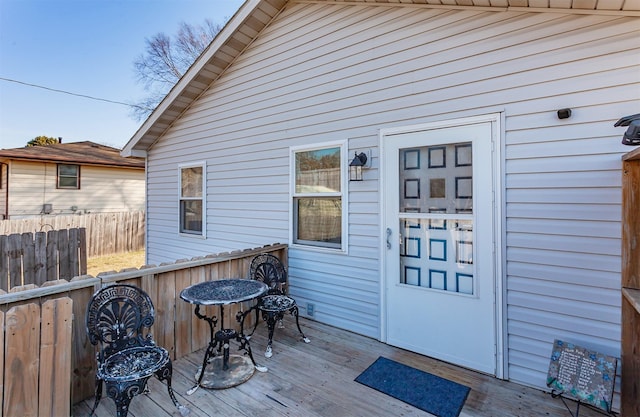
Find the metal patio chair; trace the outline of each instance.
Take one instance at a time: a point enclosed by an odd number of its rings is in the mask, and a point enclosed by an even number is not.
[[[268,344],[265,353],[265,357],[269,358],[273,355],[272,346],[273,335],[277,322],[279,328],[284,328],[283,322],[284,314],[287,312],[295,317],[297,327],[301,337],[306,344],[311,342],[304,334],[301,329],[299,322],[299,318],[298,307],[295,300],[286,294],[287,276],[287,272],[281,261],[273,255],[269,254],[260,254],[253,258],[250,265],[249,274],[249,278],[264,282],[269,288],[268,292],[264,295],[258,298],[257,304],[252,308],[256,310],[256,315],[255,324],[250,336],[254,333],[259,323],[259,313],[261,313],[263,321],[266,321],[268,328]]]
[[[151,300],[147,293],[135,286],[119,284],[102,288],[94,294],[89,303],[86,316],[86,330],[91,344],[98,345],[95,393],[95,402],[90,415],[94,414],[102,395],[103,384],[106,385],[106,394],[115,401],[118,417],[126,417],[131,399],[138,394],[148,392],[147,381],[153,375],[166,382],[169,395],[182,416],[188,415],[189,410],[178,402],[171,386],[172,364],[167,350],[155,344],[149,331],[154,321],[154,308]]]

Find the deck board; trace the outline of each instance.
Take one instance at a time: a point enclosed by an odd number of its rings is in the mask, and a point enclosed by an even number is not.
[[[353,380],[380,355],[471,387],[471,390],[460,417],[533,416],[569,416],[568,412],[561,401],[539,390],[502,380],[381,343],[373,339],[309,320],[300,319],[305,335],[311,339],[310,345],[300,341],[292,318],[286,317],[286,329],[276,329],[273,357],[268,359],[263,356],[266,340],[266,326],[260,325],[250,341],[256,361],[270,369],[265,373],[256,372],[250,380],[236,387],[222,390],[198,389],[191,397],[184,394],[193,384],[194,375],[205,351],[201,350],[174,361],[173,387],[180,402],[191,409],[190,417],[230,416],[235,417],[268,417],[272,416],[313,417],[343,416],[356,417],[430,417],[430,414],[357,383]],[[165,385],[153,378],[149,382],[150,394],[133,397],[129,417],[180,416],[167,395]],[[116,415],[112,399],[103,397],[96,413],[98,417]],[[95,399],[90,398],[73,406],[74,416],[86,416]],[[582,406],[579,414],[584,417],[602,416],[598,411]],[[569,406],[575,411],[575,402],[568,401]]]

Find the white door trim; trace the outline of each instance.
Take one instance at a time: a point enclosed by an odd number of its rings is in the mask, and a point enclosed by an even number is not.
[[[504,220],[503,216],[504,188],[504,163],[503,159],[504,143],[504,113],[493,113],[489,114],[445,120],[422,124],[380,129],[378,139],[381,158],[385,156],[384,137],[388,135],[441,128],[460,126],[485,122],[491,122],[492,128],[492,144],[493,184],[494,190],[499,190],[494,194],[493,211],[495,228],[494,233],[495,290],[496,360],[496,377],[503,379],[509,378],[506,372],[506,329],[503,325],[506,321],[505,297],[504,272]],[[384,274],[386,270],[386,234],[383,221],[381,221],[379,234],[381,238],[380,253],[380,266],[381,278],[379,282],[380,306],[380,341],[387,343],[388,330],[386,325],[387,319],[387,304]],[[380,199],[379,203],[380,211],[380,219],[385,219],[385,182],[384,164],[380,162]]]

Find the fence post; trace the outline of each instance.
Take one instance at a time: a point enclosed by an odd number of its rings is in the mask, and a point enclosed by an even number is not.
[[[5,363],[11,366],[5,366],[3,398],[3,416],[38,416],[38,384],[40,333],[40,307],[35,303],[12,307],[5,315]]]
[[[47,272],[46,251],[47,237],[46,233],[42,232],[37,232],[35,235],[35,274],[35,284],[40,285],[47,281]]]
[[[79,237],[79,275],[87,275],[87,239],[86,228],[79,228],[78,239]]]
[[[21,242],[21,236],[18,234],[13,234],[8,236],[8,255],[9,261],[8,265],[9,273],[9,288],[22,285],[22,258],[23,252]]]
[[[61,276],[61,279],[70,279],[75,276],[79,275],[79,268],[78,264],[79,260],[79,249],[78,228],[73,228],[68,230],[68,252],[67,256],[68,260],[68,269],[69,276]]]
[[[46,416],[51,417],[71,415],[71,361],[73,302],[69,297],[48,300],[42,305],[41,340],[40,354],[39,385],[38,416]]]
[[[21,235],[22,257],[22,276],[21,278],[22,284],[35,282],[35,246],[34,237],[32,233],[24,233]]]
[[[8,264],[9,260],[8,255],[8,236],[1,235],[0,238],[0,289],[6,292],[9,288],[9,269]]]
[[[58,271],[58,246],[57,238],[58,232],[55,230],[51,230],[47,232],[46,257],[46,267],[48,280],[56,280],[59,278]]]
[[[72,272],[70,265],[70,250],[69,229],[62,229],[58,231],[57,237],[58,239],[58,250],[59,254],[58,258],[59,270],[59,274],[58,279],[69,279],[73,277]]]

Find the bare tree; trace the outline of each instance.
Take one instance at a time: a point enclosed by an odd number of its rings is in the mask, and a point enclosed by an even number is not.
[[[168,92],[177,82],[209,44],[222,28],[220,24],[215,24],[207,18],[203,25],[195,26],[182,22],[177,33],[171,37],[162,32],[146,39],[146,50],[134,62],[134,69],[137,81],[143,84],[149,95],[133,106],[133,116],[138,120],[145,118],[160,102]]]

